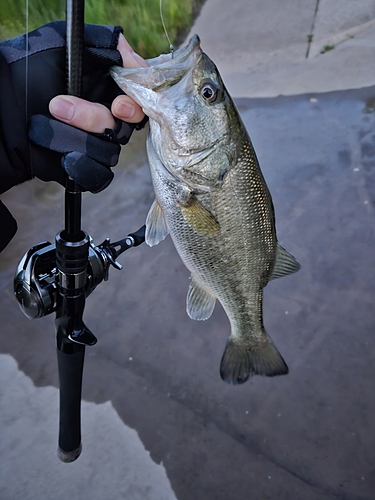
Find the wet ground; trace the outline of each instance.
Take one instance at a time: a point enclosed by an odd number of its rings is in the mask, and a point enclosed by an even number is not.
[[[236,100],[251,137],[274,200],[279,240],[303,265],[299,273],[270,283],[265,290],[264,324],[291,369],[288,376],[272,378],[255,377],[242,386],[232,387],[220,381],[219,364],[229,331],[229,323],[219,304],[210,320],[196,323],[186,316],[185,303],[189,274],[178,257],[169,238],[157,246],[132,249],[119,258],[124,267],[121,273],[112,269],[109,282],[102,284],[87,301],[85,320],[100,340],[96,346],[87,350],[83,393],[84,401],[99,403],[111,401],[123,423],[135,430],[154,461],[163,464],[177,500],[321,499],[369,500],[375,497],[375,431],[374,427],[375,331],[374,299],[375,229],[374,221],[375,187],[375,88],[285,97]],[[20,186],[2,197],[19,222],[19,233],[0,258],[1,318],[0,351],[15,357],[20,369],[39,387],[58,386],[52,316],[32,322],[22,316],[12,295],[12,276],[19,258],[33,244],[53,237],[62,224],[62,188],[35,181]],[[154,197],[143,148],[144,134],[140,133],[130,148],[125,148],[113,185],[100,195],[85,195],[83,225],[98,244],[107,236],[116,241],[142,225]],[[4,500],[40,498],[31,493],[38,479],[31,465],[22,475],[24,490],[8,484]],[[81,477],[79,498],[97,498],[91,484]],[[81,459],[93,453],[83,434],[84,452],[77,462],[68,466],[72,476]],[[16,455],[10,464],[2,452],[9,475],[18,468]],[[44,422],[34,422],[27,434],[39,434]],[[108,498],[137,498],[131,495],[123,496],[109,489]],[[7,433],[11,423],[4,422],[3,431]],[[122,466],[116,461],[110,465],[114,470]],[[52,492],[42,498],[57,498]],[[22,450],[36,460],[32,451]],[[54,483],[60,488],[58,473]],[[25,396],[25,413],[29,404]]]

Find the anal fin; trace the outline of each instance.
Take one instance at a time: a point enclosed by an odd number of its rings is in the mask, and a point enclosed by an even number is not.
[[[208,292],[192,278],[189,288],[187,296],[187,303],[186,308],[188,316],[193,319],[202,321],[208,319],[211,315],[213,311],[215,306],[216,298]]]
[[[146,227],[145,240],[148,245],[151,246],[157,245],[159,242],[165,239],[169,232],[166,222],[164,213],[160,205],[155,199],[148,213],[146,220]]]
[[[296,272],[300,269],[300,265],[293,256],[288,252],[281,246],[277,243],[276,255],[276,259],[274,267],[271,275],[270,280],[280,278],[292,274]]]

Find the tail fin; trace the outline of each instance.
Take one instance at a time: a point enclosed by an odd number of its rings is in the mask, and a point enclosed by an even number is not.
[[[287,374],[288,368],[284,360],[273,343],[270,337],[264,332],[266,336],[261,343],[251,344],[244,339],[231,337],[228,339],[224,353],[221,361],[220,372],[221,378],[226,382],[234,385],[241,384],[247,381],[250,376],[255,375],[273,376]]]

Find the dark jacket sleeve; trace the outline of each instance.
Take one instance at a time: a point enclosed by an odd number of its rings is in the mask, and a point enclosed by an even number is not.
[[[65,41],[66,27],[64,22],[55,21],[24,35],[0,42],[0,195],[11,188],[35,176],[44,181],[55,181],[64,186],[67,176],[62,164],[63,153],[73,151],[67,146],[67,151],[57,151],[38,140],[30,140],[30,125],[31,117],[44,115],[52,119],[48,107],[49,101],[56,95],[66,93],[66,60]],[[85,25],[85,36],[83,66],[83,86],[82,97],[90,101],[99,102],[109,107],[113,99],[121,92],[109,75],[108,68],[114,64],[122,64],[121,55],[116,49],[119,35],[122,31],[121,27]],[[0,250],[5,247],[16,231],[16,224],[6,207],[0,205]],[[112,158],[113,144],[108,143],[107,136],[95,137],[101,144],[100,152],[107,151],[105,159]],[[70,127],[74,133],[79,134],[85,144],[91,135]],[[104,166],[99,165],[103,171],[109,172],[114,163],[104,162]],[[65,130],[62,126],[59,137],[60,143],[66,144]],[[91,157],[81,166],[91,174]],[[126,139],[128,140],[134,127],[129,125]],[[43,130],[37,130],[39,134],[43,134]],[[119,144],[126,143],[119,140]]]
[[[18,103],[15,97],[12,81],[12,76],[11,71],[3,55],[0,52],[0,195],[13,186],[23,182],[31,177],[30,169],[27,160],[28,138],[27,139],[25,109],[22,109],[22,103]],[[4,249],[15,234],[17,230],[17,225],[15,220],[7,208],[6,208],[0,200],[0,252]]]
[[[2,42],[0,53],[0,195],[11,188],[32,178],[37,174],[33,167],[39,160],[39,150],[31,146],[28,136],[28,120],[34,110],[35,102],[38,102],[38,111],[48,112],[48,102],[45,89],[61,90],[63,94],[64,86],[59,87],[55,82],[51,82],[51,78],[40,78],[44,68],[38,67],[40,61],[36,56],[28,59],[21,57],[12,59],[14,47],[7,46],[7,42]],[[0,252],[4,249],[17,231],[17,223],[5,205],[0,200]],[[43,151],[44,161],[52,165],[60,162],[60,155],[52,151]],[[33,96],[28,96],[28,87],[37,88],[46,103],[45,108],[40,110],[40,103],[43,99],[36,100],[33,92]],[[41,62],[47,65],[52,61],[56,65],[56,53],[51,53],[50,60]],[[33,83],[34,79],[39,79],[39,84]],[[63,171],[60,177],[63,181]],[[28,74],[28,82],[25,81]],[[20,50],[21,55],[25,52]]]
[[[12,78],[12,71],[3,55],[0,52],[0,194],[32,177],[31,172],[27,132],[27,118],[26,114],[25,101],[18,102],[14,90]]]

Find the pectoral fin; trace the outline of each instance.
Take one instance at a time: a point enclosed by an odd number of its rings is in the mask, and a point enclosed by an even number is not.
[[[276,258],[274,268],[271,275],[270,280],[280,278],[292,274],[296,272],[300,269],[300,265],[293,256],[277,243]]]
[[[191,228],[198,234],[202,236],[206,236],[211,237],[218,235],[220,231],[220,228],[218,223],[212,214],[194,197],[192,197],[187,204],[179,203],[181,210],[182,214],[184,218]]]
[[[215,306],[216,298],[208,292],[192,278],[189,288],[187,296],[187,313],[189,317],[195,320],[204,320],[208,319],[211,315],[213,311]]]
[[[146,219],[146,227],[145,240],[148,245],[151,246],[157,245],[161,241],[165,239],[169,232],[166,222],[164,213],[162,209],[157,200],[154,200]]]

